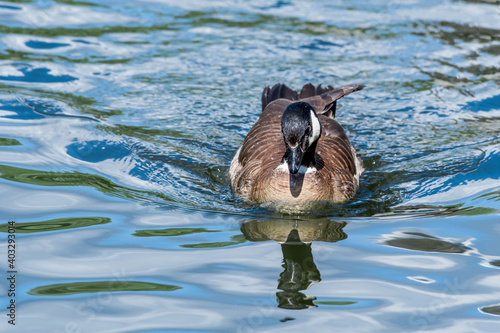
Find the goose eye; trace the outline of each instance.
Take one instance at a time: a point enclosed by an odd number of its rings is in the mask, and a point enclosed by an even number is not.
[[[305,136],[309,136],[311,132],[311,128],[312,127],[308,126],[305,131]]]

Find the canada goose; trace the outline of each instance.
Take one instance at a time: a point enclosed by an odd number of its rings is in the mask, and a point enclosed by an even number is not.
[[[299,94],[283,84],[277,84],[272,87],[265,87],[262,96],[262,113],[247,135],[232,161],[229,172],[234,192],[247,200],[259,203],[269,202],[299,209],[310,203],[323,201],[341,203],[353,197],[358,189],[360,175],[363,170],[361,161],[356,155],[356,151],[349,141],[343,129],[335,119],[336,100],[364,87],[360,85],[349,85],[336,88],[329,86],[324,88],[320,86],[316,87],[309,83],[304,86]]]

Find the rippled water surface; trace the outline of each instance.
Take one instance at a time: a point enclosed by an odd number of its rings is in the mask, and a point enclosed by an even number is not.
[[[1,327],[18,332],[219,332],[287,331],[410,332],[428,330],[436,332],[494,332],[500,330],[500,7],[499,1],[238,1],[96,1],[0,1],[0,230],[3,253],[0,262],[5,277],[8,271],[7,250],[8,221],[16,221],[16,327],[7,323],[8,283],[1,283]],[[357,197],[343,205],[326,206],[297,216],[283,216],[268,208],[249,204],[232,195],[227,174],[231,159],[260,112],[260,97],[263,87],[281,82],[298,89],[305,83],[340,85],[358,83],[368,87],[339,101],[337,116],[358,151],[366,168]]]

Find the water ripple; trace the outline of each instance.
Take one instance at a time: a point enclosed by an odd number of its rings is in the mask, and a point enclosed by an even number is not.
[[[19,318],[30,326],[43,321],[47,332],[75,328],[85,331],[116,331],[126,322],[130,331],[179,329],[226,331],[274,330],[287,327],[299,331],[313,328],[367,331],[463,330],[472,325],[480,331],[496,331],[498,311],[498,223],[500,195],[500,63],[500,18],[496,1],[409,2],[281,1],[199,0],[183,2],[169,0],[111,1],[2,1],[0,10],[0,207],[6,219],[17,220],[23,276],[19,294]],[[263,87],[281,82],[296,89],[306,83],[340,85],[354,83],[366,84],[368,88],[339,101],[337,116],[366,166],[358,196],[344,205],[319,205],[299,216],[282,216],[266,206],[251,205],[232,195],[227,174],[231,159],[260,112],[260,97]],[[95,304],[93,320],[87,320],[88,304]],[[108,289],[113,280],[123,281],[122,288]],[[163,287],[183,288],[163,294]]]

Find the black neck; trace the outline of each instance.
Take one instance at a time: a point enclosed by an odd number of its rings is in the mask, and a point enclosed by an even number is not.
[[[316,161],[315,157],[315,153],[317,145],[317,141],[312,144],[304,154],[301,165],[307,167],[305,168],[311,167],[315,167],[315,161]],[[285,154],[282,159],[280,163],[286,163],[287,152],[285,152]]]
[[[317,143],[317,141],[311,144],[311,145],[304,154],[303,160],[302,161],[302,165],[306,167],[314,167],[315,165],[315,154]]]

